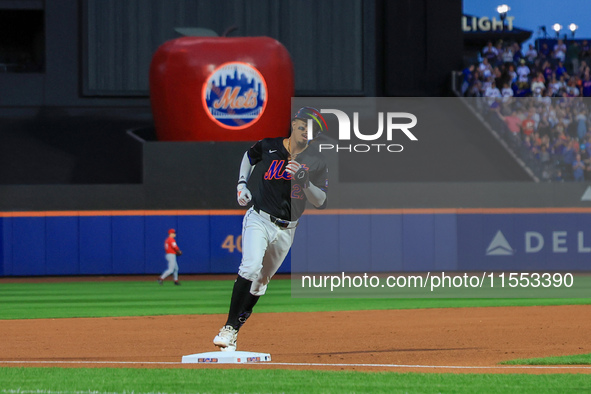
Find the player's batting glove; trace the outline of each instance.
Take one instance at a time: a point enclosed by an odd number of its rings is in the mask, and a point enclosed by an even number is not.
[[[237,185],[237,200],[240,206],[245,206],[251,201],[252,197],[251,193],[244,182]]]
[[[306,168],[305,168],[295,161],[290,161],[286,167],[286,171],[292,176],[292,180],[296,183],[303,186],[305,189],[309,184],[309,174]]]
[[[301,165],[296,161],[292,160],[290,161],[289,161],[285,169],[285,171],[289,173],[293,180],[293,178],[295,174],[301,167]]]
[[[306,189],[309,185],[309,174],[308,170],[302,167],[301,167],[296,173],[294,177],[295,182],[301,185]]]

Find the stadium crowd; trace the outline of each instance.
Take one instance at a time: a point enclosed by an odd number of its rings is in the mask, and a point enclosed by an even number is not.
[[[534,162],[540,168],[543,180],[550,181],[572,180],[577,181],[591,181],[591,126],[589,100],[584,97],[591,97],[591,45],[585,40],[580,44],[574,41],[566,43],[559,39],[554,41],[554,46],[544,42],[537,51],[532,44],[524,51],[518,43],[490,42],[482,49],[480,62],[465,68],[462,73],[463,78],[461,93],[466,97],[482,97],[489,116],[497,126],[501,127],[519,153]]]

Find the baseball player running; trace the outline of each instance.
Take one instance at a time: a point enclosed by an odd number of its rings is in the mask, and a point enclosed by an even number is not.
[[[327,202],[328,170],[324,157],[317,151],[308,145],[308,133],[314,133],[315,138],[322,127],[323,118],[317,110],[305,106],[297,112],[291,122],[291,133],[289,138],[268,138],[258,141],[244,154],[240,167],[237,189],[237,199],[240,206],[245,206],[253,199],[253,205],[244,215],[242,232],[243,254],[237,277],[233,287],[227,321],[212,341],[223,351],[235,351],[237,346],[237,335],[239,330],[249,317],[260,296],[265,294],[267,285],[282,263],[292,244],[299,218],[305,210],[306,200],[319,209],[325,208]],[[247,184],[255,165],[263,166],[265,171],[254,194],[248,189]],[[314,124],[313,130],[308,130],[308,124]]]
[[[178,273],[177,254],[179,257],[182,253],[177,244],[175,239],[176,237],[176,233],[175,229],[170,229],[168,232],[169,235],[164,244],[165,253],[165,257],[168,263],[168,268],[161,275],[158,280],[158,284],[162,285],[165,278],[172,274],[173,274],[174,284],[176,285],[180,285],[180,282],[178,280]]]

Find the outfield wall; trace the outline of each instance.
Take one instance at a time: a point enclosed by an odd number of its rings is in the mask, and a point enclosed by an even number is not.
[[[540,209],[524,208],[520,209],[437,209],[313,211],[302,218],[291,253],[298,257],[298,267],[304,267],[310,272],[383,272],[508,270],[519,271],[591,271],[591,208],[552,208]],[[0,214],[0,276],[82,275],[156,274],[167,268],[162,247],[169,228],[177,228],[177,241],[184,253],[179,259],[180,273],[235,273],[241,258],[240,236],[243,210],[203,210],[199,211],[96,211],[66,212],[16,212]],[[289,258],[278,272],[290,272],[291,262]]]

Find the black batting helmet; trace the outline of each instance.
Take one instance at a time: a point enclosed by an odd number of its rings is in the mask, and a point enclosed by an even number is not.
[[[295,114],[292,120],[298,119],[306,121],[311,120],[313,125],[312,137],[311,139],[317,138],[322,132],[326,132],[328,129],[326,122],[323,117],[318,110],[312,107],[301,107]]]

